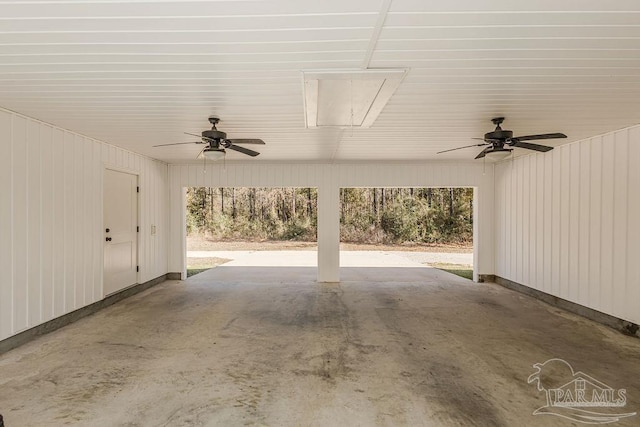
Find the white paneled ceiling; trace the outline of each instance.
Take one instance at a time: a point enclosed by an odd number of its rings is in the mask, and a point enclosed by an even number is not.
[[[151,145],[193,140],[182,132],[198,133],[208,128],[207,116],[221,116],[219,128],[235,138],[262,138],[267,144],[255,160],[230,152],[228,160],[277,161],[472,159],[479,150],[473,148],[440,155],[435,152],[463,145],[492,130],[491,117],[506,116],[505,128],[520,134],[563,132],[570,136],[564,143],[640,123],[640,2],[636,0],[541,0],[533,1],[493,0],[458,0],[439,2],[417,0],[227,1],[67,0],[63,1],[0,1],[0,106],[169,162],[192,162],[201,147],[195,145],[155,148]],[[366,68],[409,68],[408,75],[370,129],[305,129],[301,71]]]

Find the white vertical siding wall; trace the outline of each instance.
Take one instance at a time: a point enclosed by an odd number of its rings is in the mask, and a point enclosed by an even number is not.
[[[634,127],[559,147],[547,153],[531,155],[496,164],[496,275],[513,281],[614,316],[640,324],[640,220],[640,127]]]
[[[167,165],[65,130],[4,110],[0,109],[0,340],[102,299],[103,257],[103,171],[106,166],[138,174],[141,191],[139,203],[141,233],[139,243],[140,283],[144,282],[166,273],[168,222],[167,214],[168,196]],[[157,225],[157,235],[151,236],[151,224]]]
[[[373,163],[340,164],[229,164],[225,166],[218,164],[210,164],[205,168],[201,165],[169,165],[170,217],[170,235],[169,272],[182,272],[184,267],[184,187],[195,186],[228,187],[316,187],[320,190],[348,187],[476,187],[478,191],[477,207],[478,219],[478,249],[475,253],[478,274],[494,274],[494,243],[493,236],[494,185],[493,164],[462,162],[458,163],[440,162],[426,163],[387,164]]]

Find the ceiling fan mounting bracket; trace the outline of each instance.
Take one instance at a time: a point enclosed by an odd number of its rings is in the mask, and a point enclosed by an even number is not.
[[[494,125],[499,126],[502,124],[505,119],[504,117],[496,117],[491,120]]]
[[[208,121],[212,124],[213,128],[214,130],[216,125],[218,122],[219,124],[220,118],[216,116],[209,116],[208,119]]]

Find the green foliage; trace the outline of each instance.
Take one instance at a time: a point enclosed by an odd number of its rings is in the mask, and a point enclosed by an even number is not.
[[[346,242],[361,243],[448,243],[467,244],[471,242],[473,233],[472,210],[473,190],[465,188],[435,188],[399,189],[395,188],[377,189],[341,189],[342,210],[341,215],[341,239]]]
[[[381,226],[389,238],[397,243],[408,242],[424,242],[427,235],[428,221],[428,208],[425,201],[419,199],[407,197],[393,202],[390,208],[386,209],[382,214],[381,219]]]
[[[316,240],[317,216],[317,190],[302,188],[235,188],[188,188],[187,193],[187,232],[206,235],[223,240],[293,240],[312,241]]]
[[[345,242],[362,243],[452,243],[467,244],[471,242],[473,233],[472,208],[473,190],[465,188],[420,188],[414,189],[400,188],[341,188],[341,240]],[[317,229],[317,190],[304,188],[189,188],[187,192],[187,232],[203,234],[219,239],[250,240],[290,240],[315,241]]]
[[[315,227],[311,225],[310,219],[298,219],[286,225],[281,237],[286,240],[296,240],[307,241],[316,239],[315,232]]]

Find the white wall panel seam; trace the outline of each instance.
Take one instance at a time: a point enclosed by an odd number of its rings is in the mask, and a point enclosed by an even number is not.
[[[102,175],[103,165],[114,159],[123,166],[143,169],[145,182],[150,183],[145,206],[145,218],[167,216],[168,165],[55,126],[0,108],[6,120],[0,121],[1,130],[8,140],[5,162],[9,165],[6,186],[7,214],[6,246],[9,256],[5,270],[7,279],[2,285],[3,308],[0,314],[0,340],[102,298],[98,292],[102,285]],[[147,260],[146,277],[154,273],[161,275],[167,271],[166,243],[168,235],[159,234],[153,243],[148,233],[142,233],[141,240],[144,245],[141,259]],[[154,206],[163,211],[155,213]],[[14,224],[19,218],[20,224]]]
[[[625,220],[624,222],[626,230],[624,234],[625,238],[625,264],[624,272],[625,278],[623,291],[624,299],[623,310],[631,317],[633,309],[629,305],[629,295],[631,294],[630,289],[629,276],[627,273],[628,261],[627,257],[630,252],[630,245],[629,232],[631,228],[629,225],[629,202],[633,196],[630,192],[631,185],[627,181],[627,185],[625,197]],[[627,178],[632,166],[630,159],[631,158],[630,147],[631,142],[630,135],[630,129],[626,129],[624,132],[626,133],[626,142],[627,146],[626,157],[626,164]],[[640,189],[636,189],[636,191],[640,191]]]
[[[13,288],[15,284],[14,261],[13,259],[15,255],[14,248],[14,240],[15,236],[14,225],[14,216],[15,214],[13,209],[14,201],[14,176],[13,172],[14,166],[13,158],[14,154],[14,117],[10,116],[9,124],[10,126],[10,138],[9,145],[10,149],[9,162],[11,167],[10,180],[10,222],[10,227],[9,231],[10,239],[10,244],[9,246],[11,255],[10,270],[9,275],[10,279],[8,296],[10,297],[10,307],[11,305],[8,333],[11,334],[15,333],[15,307],[13,303],[15,293]]]
[[[526,197],[534,204],[543,195],[542,222],[534,225],[533,215],[529,215],[530,231],[521,242],[544,257],[544,261],[529,262],[531,283],[523,284],[621,318],[636,322],[640,321],[640,302],[631,298],[639,284],[631,263],[640,258],[639,245],[631,239],[638,231],[630,210],[640,202],[640,194],[637,190],[637,176],[632,157],[637,156],[636,144],[640,143],[640,125],[563,146],[547,154],[534,154],[537,159],[530,158],[530,166],[544,161],[544,168],[537,167],[537,172],[544,171],[544,193],[530,194],[540,190],[540,176],[524,189]],[[523,178],[531,180],[534,172],[524,166],[526,162],[516,161],[514,167],[508,168],[499,163],[495,169],[495,207],[505,211],[495,216],[505,219],[505,229],[496,231],[496,254],[510,259],[496,261],[496,271],[508,279],[518,281],[521,271],[501,267],[506,260],[506,265],[519,266],[512,261],[520,255],[508,249],[509,245],[520,243],[519,224],[515,223],[508,227],[509,217],[518,220],[521,204],[513,190],[520,189]],[[540,223],[544,230],[542,239],[533,239],[540,231]],[[505,232],[510,228],[518,233],[509,235]],[[537,248],[543,242],[544,252]],[[547,276],[551,278],[551,284],[546,284]]]

